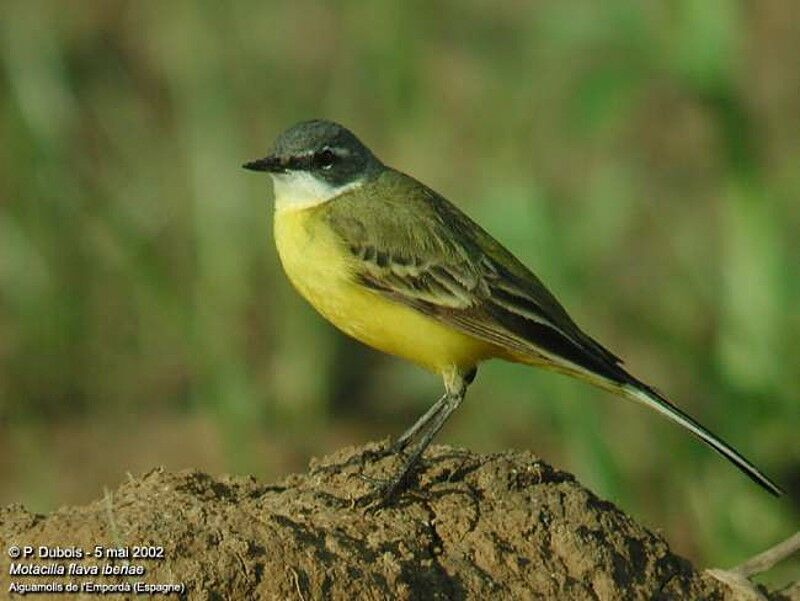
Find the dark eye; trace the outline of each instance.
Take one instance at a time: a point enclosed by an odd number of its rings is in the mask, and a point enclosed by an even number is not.
[[[314,154],[314,163],[317,168],[325,169],[329,169],[333,166],[337,159],[336,154],[330,149],[326,148]]]

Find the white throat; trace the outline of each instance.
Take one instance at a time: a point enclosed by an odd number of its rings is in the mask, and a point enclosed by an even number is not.
[[[361,185],[361,181],[352,182],[341,186],[336,186],[302,171],[290,171],[283,173],[276,173],[270,174],[272,178],[274,187],[275,211],[293,211],[307,208],[324,203],[345,192]]]

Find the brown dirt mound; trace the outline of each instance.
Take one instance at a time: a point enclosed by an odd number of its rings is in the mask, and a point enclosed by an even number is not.
[[[553,468],[527,452],[480,455],[440,446],[428,451],[415,488],[386,509],[364,510],[353,503],[373,486],[358,474],[385,478],[399,466],[399,458],[370,459],[364,452],[380,448],[374,444],[340,451],[311,465],[309,473],[291,476],[276,485],[265,485],[245,477],[214,477],[195,471],[171,473],[159,469],[133,479],[89,506],[63,508],[47,516],[35,515],[16,505],[0,510],[0,538],[4,551],[0,566],[2,594],[8,594],[9,558],[4,550],[11,545],[78,547],[88,551],[97,546],[163,545],[165,560],[128,560],[147,568],[144,577],[114,577],[16,578],[23,583],[72,582],[132,583],[136,581],[185,584],[185,596],[192,599],[555,599],[734,599],[734,595],[723,584],[696,571],[687,561],[671,553],[666,542],[581,486],[571,475]],[[77,562],[83,566],[110,562],[86,558]]]

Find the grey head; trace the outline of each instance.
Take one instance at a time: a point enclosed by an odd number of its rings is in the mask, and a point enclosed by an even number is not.
[[[372,153],[354,134],[344,127],[334,122],[323,120],[311,120],[296,124],[281,133],[274,142],[269,155],[261,159],[246,163],[243,167],[250,170],[268,172],[274,176],[289,176],[284,178],[274,177],[275,181],[292,179],[293,171],[297,175],[309,175],[334,190],[364,179],[382,170],[383,166]]]

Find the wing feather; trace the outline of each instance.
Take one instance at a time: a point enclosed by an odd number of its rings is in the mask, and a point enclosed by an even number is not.
[[[567,362],[617,382],[625,382],[629,376],[620,366],[620,360],[580,330],[563,308],[536,277],[505,249],[465,215],[431,191],[408,177],[394,172],[395,179],[390,184],[407,187],[384,197],[364,197],[355,191],[327,203],[329,223],[341,238],[352,259],[353,277],[363,285],[397,302],[405,304],[455,328],[524,356],[533,358],[548,357],[556,363]],[[370,210],[353,210],[352,203],[370,203]]]

